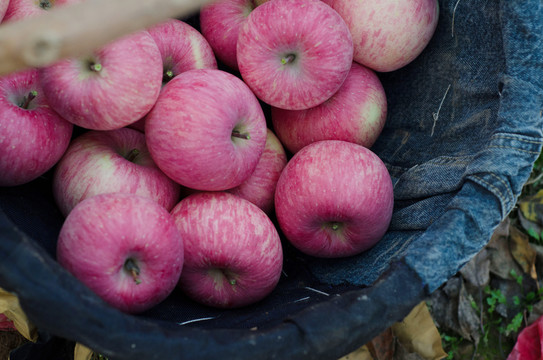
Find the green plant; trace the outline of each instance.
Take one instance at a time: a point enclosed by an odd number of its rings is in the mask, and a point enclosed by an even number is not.
[[[446,360],[450,360],[454,359],[455,354],[459,352],[458,351],[459,347],[463,340],[463,338],[449,335],[441,332],[440,336],[442,340],[442,344],[443,348],[447,353],[447,355]]]
[[[92,360],[108,360],[108,358],[107,357],[100,354],[94,353],[93,352],[91,359]]]

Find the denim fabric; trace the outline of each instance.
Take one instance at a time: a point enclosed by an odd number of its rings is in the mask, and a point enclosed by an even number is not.
[[[394,182],[395,208],[389,232],[379,244],[363,255],[343,260],[331,261],[313,260],[312,270],[322,281],[333,284],[348,283],[368,285],[375,281],[392,260],[403,258],[424,280],[431,292],[454,274],[487,243],[493,230],[512,209],[540,151],[542,142],[543,76],[543,3],[538,0],[484,0],[472,1],[440,1],[440,17],[435,36],[422,55],[407,67],[392,73],[379,74],[389,98],[389,112],[385,129],[373,149],[387,165]]]

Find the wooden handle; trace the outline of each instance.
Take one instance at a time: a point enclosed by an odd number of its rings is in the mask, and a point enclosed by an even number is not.
[[[0,76],[31,67],[39,67],[48,65],[62,58],[85,55],[113,40],[129,33],[146,28],[169,18],[177,18],[197,12],[199,8],[211,0],[86,0],[80,3],[55,8],[40,16],[24,19],[19,21],[5,22],[0,25]]]

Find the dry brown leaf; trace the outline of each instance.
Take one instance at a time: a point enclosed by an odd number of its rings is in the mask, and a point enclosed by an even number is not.
[[[543,224],[543,189],[537,192],[537,193],[518,202],[518,207],[521,213],[526,220],[539,224]]]
[[[479,342],[481,334],[481,323],[480,314],[477,313],[472,304],[475,299],[473,299],[472,295],[468,293],[463,282],[459,292],[458,309],[458,321],[464,338],[473,340],[476,345]]]
[[[459,276],[454,276],[445,283],[443,287],[435,291],[431,294],[430,301],[431,311],[434,321],[438,327],[448,332],[460,333],[460,327],[458,324],[458,299],[462,280]]]
[[[13,321],[14,324],[19,333],[27,339],[31,341],[36,341],[38,336],[36,327],[30,322],[20,306],[18,298],[14,295],[0,288],[0,313],[2,313],[8,318]]]
[[[524,273],[530,275],[531,279],[537,280],[537,275],[535,263],[536,263],[537,252],[530,244],[528,235],[527,235],[515,227],[511,227],[510,232],[509,242],[509,246],[511,253],[513,257]]]
[[[489,252],[485,247],[479,253],[468,262],[465,266],[460,269],[461,274],[467,282],[476,287],[484,287],[489,283],[490,279],[490,256]]]
[[[391,328],[389,328],[366,344],[367,347],[374,360],[391,360],[394,354],[394,338],[393,333]]]
[[[74,352],[74,360],[91,360],[93,356],[93,351],[80,343],[76,343],[75,345]]]
[[[515,270],[519,274],[522,270],[513,257],[510,250],[509,243],[510,234],[514,226],[509,226],[508,229],[507,235],[502,233],[498,235],[494,235],[486,248],[489,254],[490,263],[489,268],[490,273],[502,279],[511,279],[511,270]]]
[[[543,189],[540,190],[534,195],[525,198],[518,202],[518,218],[521,225],[530,235],[538,239],[542,239],[543,235]]]
[[[367,346],[365,345],[356,350],[344,356],[337,360],[374,360]]]
[[[397,323],[392,326],[393,333],[397,340],[408,353],[415,353],[425,360],[435,360],[445,358],[447,355],[443,349],[440,335],[425,302],[421,302],[413,309],[403,321]]]

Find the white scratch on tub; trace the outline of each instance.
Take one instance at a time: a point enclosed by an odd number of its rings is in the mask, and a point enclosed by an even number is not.
[[[191,323],[202,321],[214,319],[216,317],[203,317],[205,318],[201,318],[189,320],[182,322],[178,323],[178,325],[185,325]]]
[[[452,37],[454,37],[454,33],[455,17],[456,12],[457,8],[458,5],[461,0],[458,0],[455,5],[453,9],[453,11],[451,23],[451,33]]]
[[[327,293],[310,287],[306,286],[305,289],[318,293],[322,295],[328,296],[331,295]]]
[[[436,124],[439,117],[439,114],[444,102],[445,98],[446,98],[448,93],[451,86],[451,84],[449,84],[441,101],[438,109],[437,112],[432,114],[434,120],[430,136],[433,136]]]
[[[303,301],[310,299],[309,295],[308,297],[306,297],[293,301],[295,303]]]

